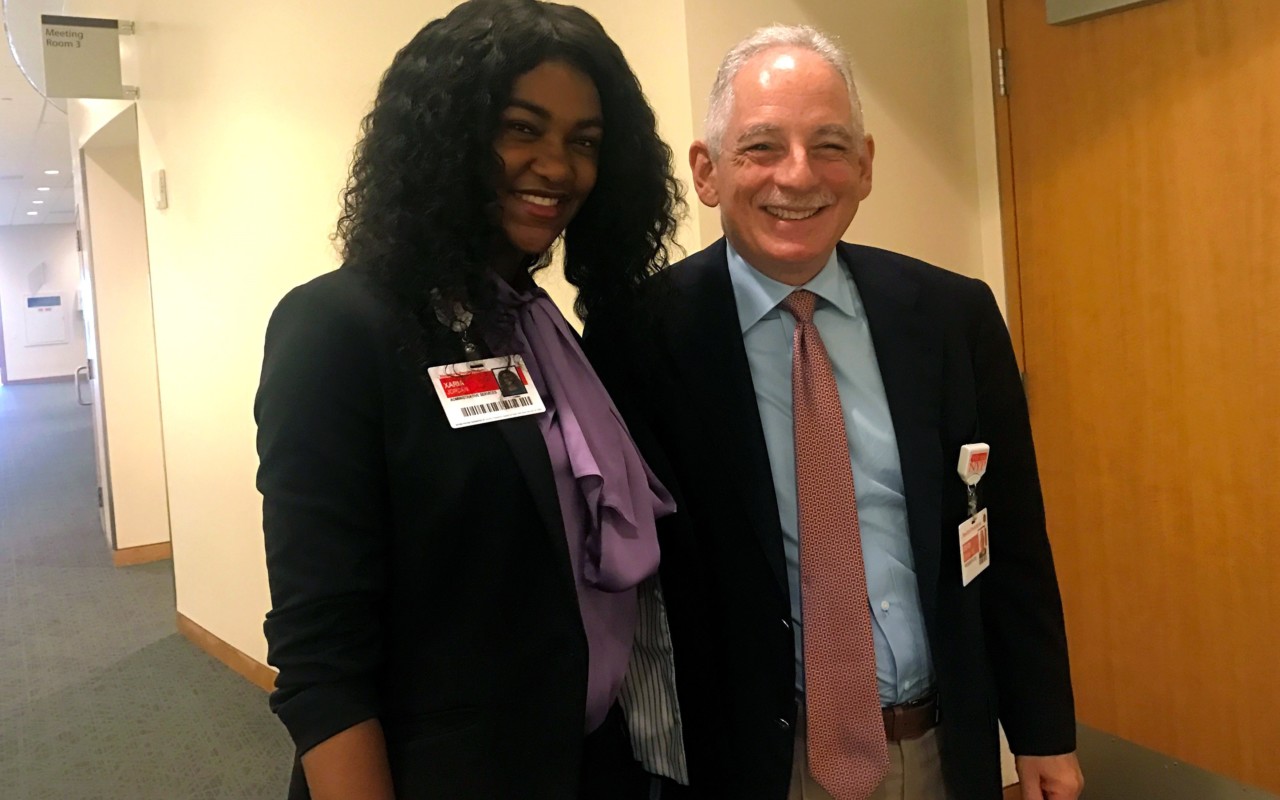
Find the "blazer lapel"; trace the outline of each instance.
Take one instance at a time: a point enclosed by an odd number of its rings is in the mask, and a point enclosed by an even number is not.
[[[502,435],[511,451],[514,461],[523,475],[550,543],[563,579],[562,583],[572,594],[575,607],[577,603],[575,583],[553,469],[545,442],[535,416],[524,416],[492,423]],[[466,359],[461,342],[449,353],[450,363],[458,363]],[[479,343],[480,358],[487,358],[493,355],[485,343]]]
[[[523,474],[547,534],[563,579],[562,584],[571,590],[575,585],[563,518],[551,462],[543,436],[535,416],[524,416],[494,423],[507,441],[515,461]],[[576,605],[576,592],[573,599]]]
[[[670,314],[666,345],[685,385],[698,388],[689,394],[686,402],[699,403],[708,447],[718,454],[727,481],[736,487],[754,532],[784,596],[788,593],[788,582],[779,516],[770,464],[728,270],[725,244],[723,238],[706,251],[706,260],[686,264],[687,274],[679,277],[679,313]]]
[[[927,620],[936,619],[937,593],[941,553],[941,499],[943,486],[939,431],[942,391],[943,355],[940,344],[915,306],[920,288],[908,272],[879,262],[873,251],[840,243],[840,257],[850,269],[864,305],[898,445],[918,587]]]

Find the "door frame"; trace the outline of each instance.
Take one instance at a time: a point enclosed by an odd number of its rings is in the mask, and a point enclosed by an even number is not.
[[[76,224],[79,247],[77,253],[81,268],[88,276],[88,292],[82,280],[82,300],[90,309],[94,328],[92,338],[86,333],[86,362],[93,364],[90,389],[93,396],[93,422],[96,451],[100,437],[102,453],[95,453],[98,483],[99,515],[109,550],[114,553],[117,549],[115,507],[112,486],[110,447],[106,419],[106,398],[101,367],[101,352],[97,298],[97,284],[91,247],[89,195],[85,147],[80,147],[78,154],[82,197],[77,197],[77,213]]]
[[[1005,283],[1006,319],[1019,368],[1025,377],[1026,368],[1023,330],[1022,299],[1012,141],[1010,101],[1007,93],[1001,94],[1002,83],[1011,88],[1008,78],[1008,53],[1005,42],[1003,0],[987,0],[987,10],[992,69],[998,72],[1002,69],[1000,54],[1003,53],[1004,82],[999,74],[993,75],[992,86],[995,116],[997,165],[1003,263]]]

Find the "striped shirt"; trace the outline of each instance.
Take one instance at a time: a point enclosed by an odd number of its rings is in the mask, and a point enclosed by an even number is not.
[[[668,778],[683,785],[689,784],[680,710],[677,701],[672,641],[659,577],[654,575],[638,586],[639,615],[632,654],[619,699],[627,720],[633,754],[637,761],[651,774]]]

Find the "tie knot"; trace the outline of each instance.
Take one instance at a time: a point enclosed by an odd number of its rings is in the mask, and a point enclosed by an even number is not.
[[[784,299],[781,304],[796,320],[800,324],[812,324],[816,301],[816,295],[808,290],[799,289],[794,291]]]

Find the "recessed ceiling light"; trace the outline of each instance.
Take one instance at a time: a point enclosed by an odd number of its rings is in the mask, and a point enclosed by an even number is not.
[[[60,174],[60,170],[46,170],[45,169],[44,174],[49,175],[56,175]]]
[[[42,200],[33,200],[32,203],[38,205],[43,204],[46,202]]]
[[[38,215],[38,212],[34,211],[29,211],[25,213],[29,216],[34,216]]]
[[[37,191],[42,192],[46,192],[51,191],[50,187],[37,187]]]

